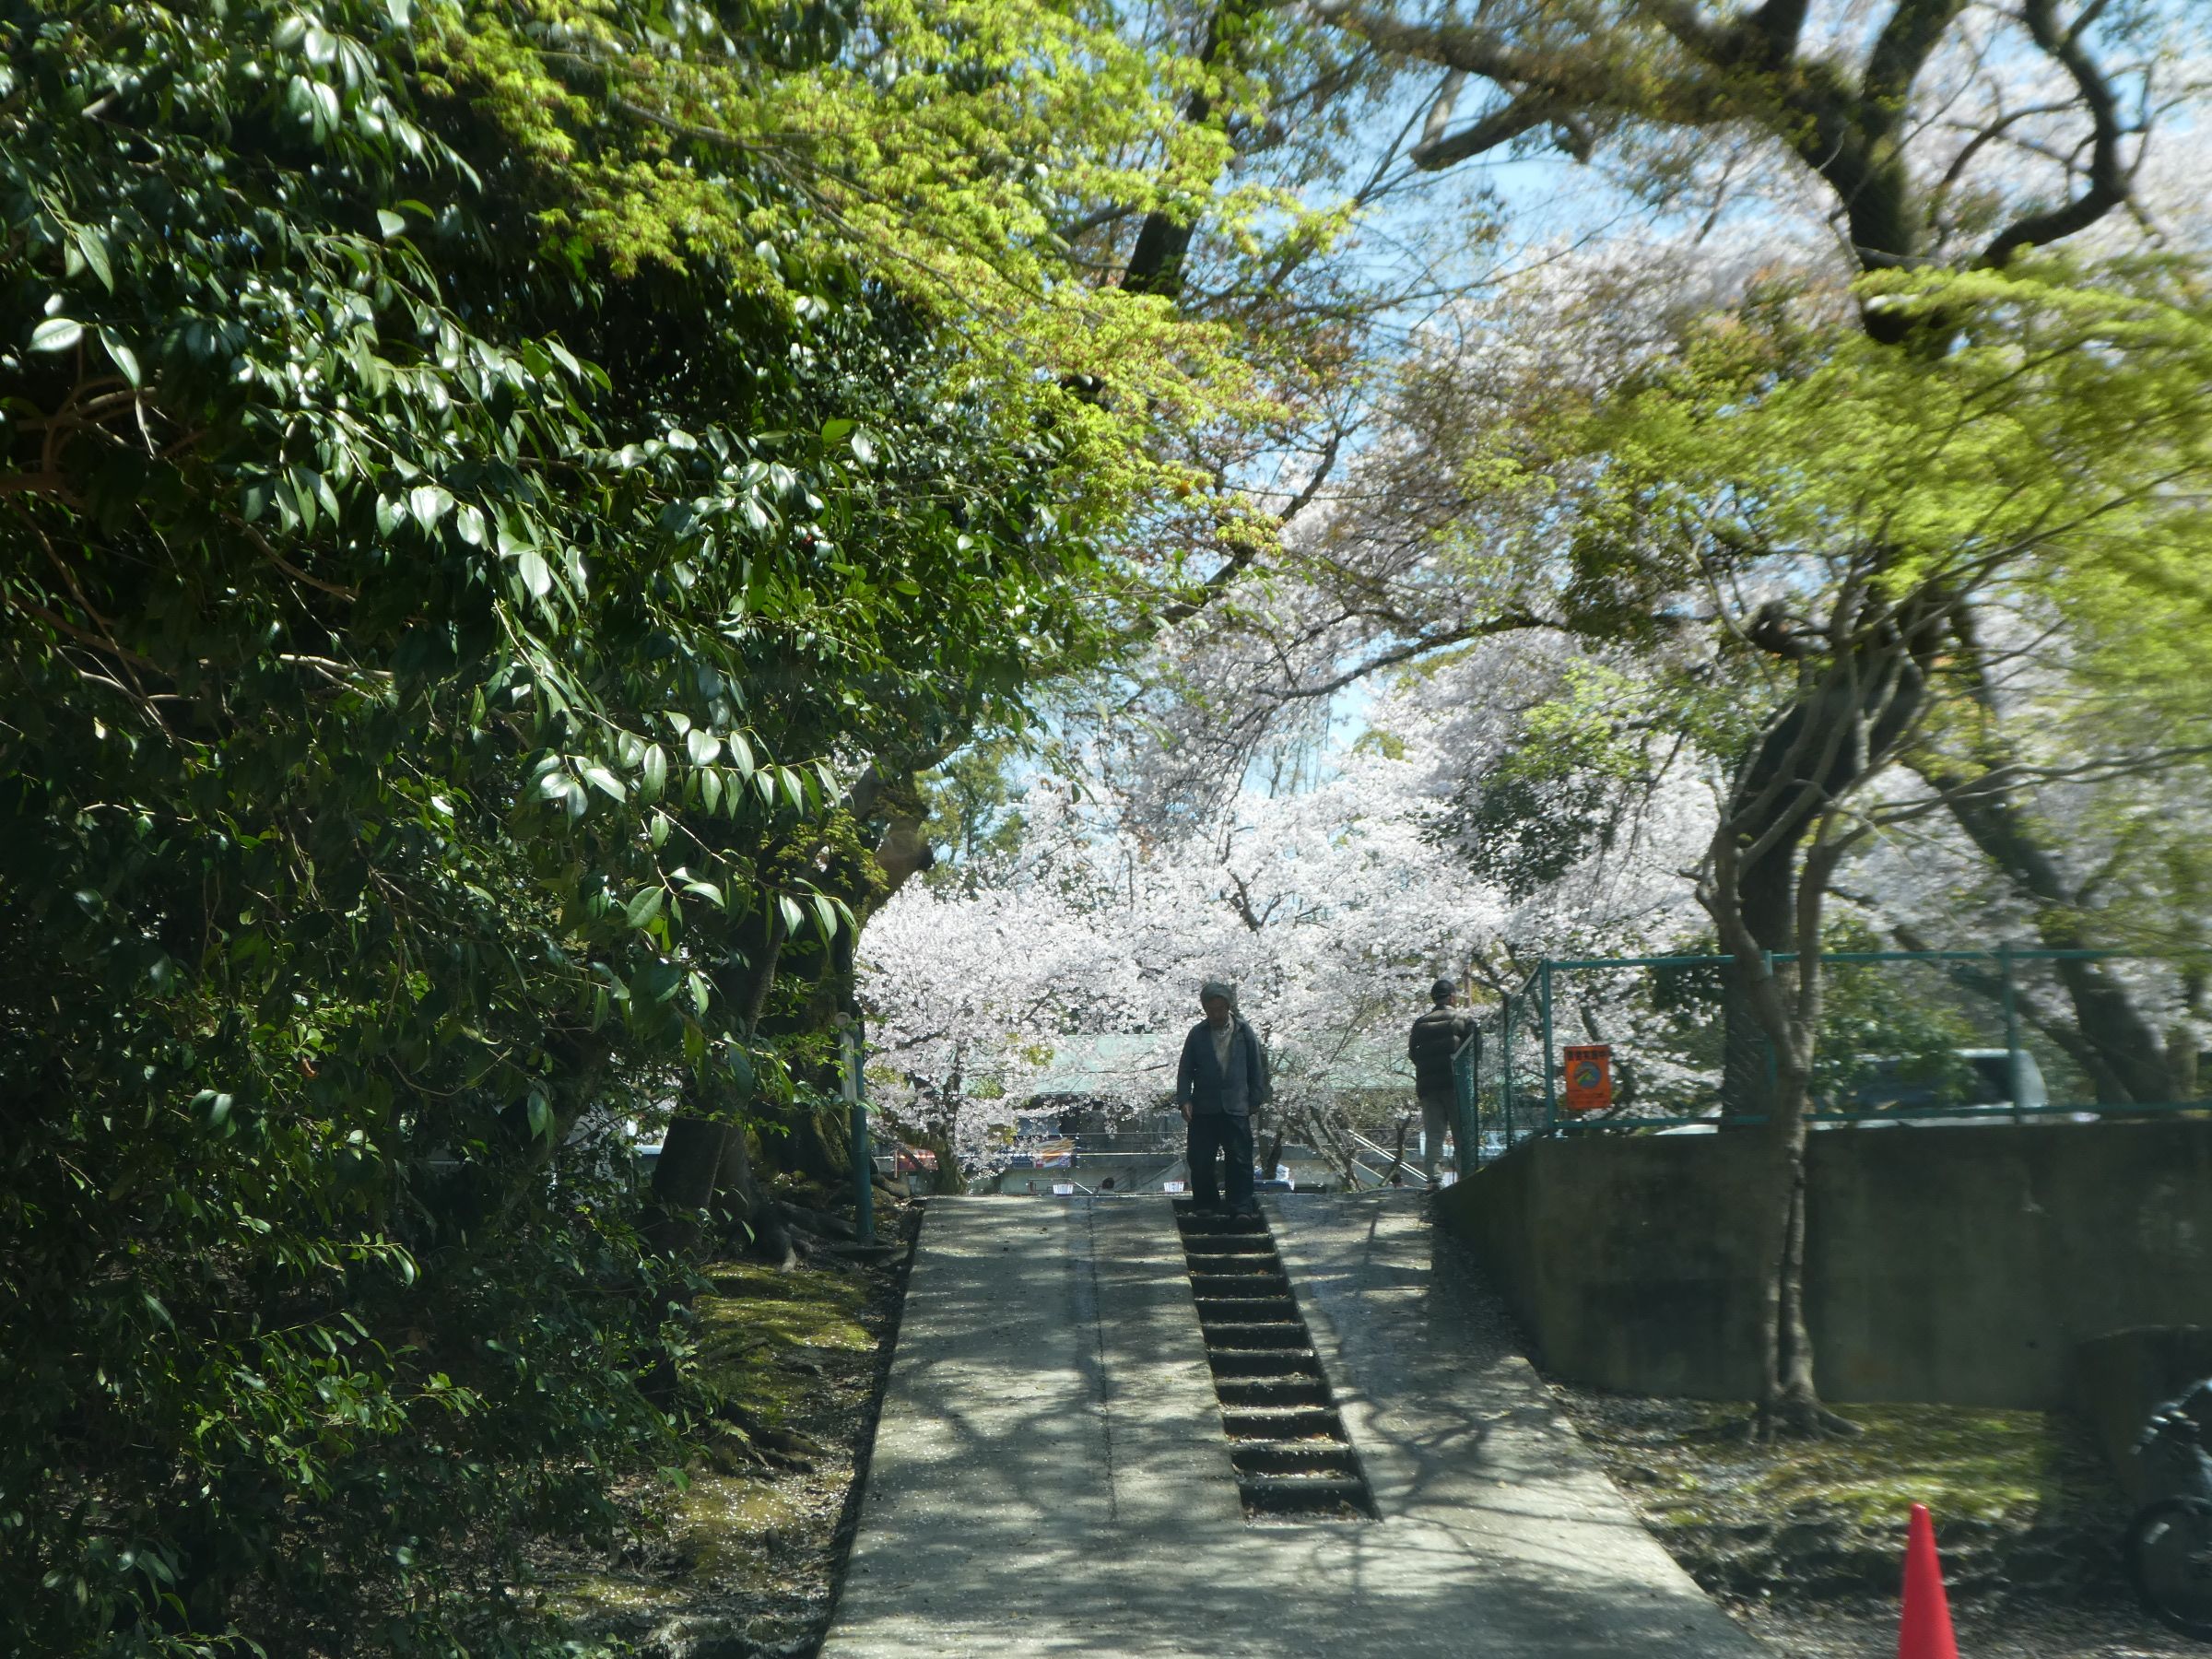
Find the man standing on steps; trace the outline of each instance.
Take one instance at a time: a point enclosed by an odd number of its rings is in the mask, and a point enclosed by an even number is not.
[[[1179,1063],[1175,1099],[1188,1128],[1187,1155],[1195,1206],[1206,1210],[1220,1207],[1214,1166],[1217,1152],[1227,1158],[1228,1208],[1237,1215],[1258,1216],[1253,1179],[1253,1114],[1273,1094],[1265,1050],[1249,1024],[1234,1008],[1234,987],[1222,981],[1209,980],[1201,987],[1200,1001],[1206,1018],[1187,1034]]]
[[[1453,1007],[1457,989],[1453,980],[1439,977],[1431,986],[1432,1007],[1413,1021],[1408,1038],[1408,1056],[1414,1063],[1417,1097],[1423,1123],[1422,1166],[1429,1190],[1435,1191],[1440,1150],[1447,1127],[1453,1132],[1456,1167],[1465,1170],[1467,1148],[1458,1145],[1454,1058],[1467,1042],[1478,1041],[1472,1014]]]

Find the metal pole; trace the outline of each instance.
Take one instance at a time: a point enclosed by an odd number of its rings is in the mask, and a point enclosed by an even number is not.
[[[1480,1045],[1479,1031],[1471,1030],[1454,1058],[1453,1076],[1455,1100],[1454,1155],[1455,1179],[1464,1180],[1476,1166],[1478,1139],[1478,1115],[1477,1090]]]
[[[869,1134],[862,1086],[862,1070],[865,1048],[861,1028],[856,1022],[847,1027],[843,1034],[843,1093],[849,1107],[855,1208],[855,1237],[861,1244],[870,1243],[874,1241],[872,1158]]]
[[[2016,1124],[2024,1123],[2022,1078],[2023,1073],[2012,948],[2008,942],[2001,945],[1997,953],[2001,971],[2002,1000],[2007,1053],[2007,1084]]]
[[[1765,1085],[1764,1099],[1759,1103],[1761,1112],[1771,1122],[1775,1114],[1779,1077],[1778,1056],[1771,1036],[1762,1030],[1760,1033],[1765,1051]],[[1771,982],[1774,976],[1775,953],[1770,950],[1762,953],[1765,977]]]
[[[1502,1013],[1501,1050],[1500,1059],[1500,1074],[1501,1111],[1506,1147],[1509,1152],[1512,1145],[1513,1124],[1513,1064],[1514,1012],[1518,993],[1510,991],[1505,995]]]
[[[1556,1133],[1557,1125],[1557,1093],[1553,1050],[1553,1014],[1551,986],[1551,963],[1548,959],[1539,962],[1540,1013],[1545,1085],[1547,1134]]]

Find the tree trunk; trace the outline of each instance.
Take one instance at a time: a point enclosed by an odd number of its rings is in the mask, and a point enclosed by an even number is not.
[[[706,1242],[695,1215],[711,1207],[728,1134],[727,1126],[700,1117],[678,1115],[671,1122],[654,1169],[652,1192],[660,1214],[648,1227],[648,1237],[655,1247],[670,1254],[697,1256]]]
[[[877,757],[849,792],[842,809],[856,819],[882,824],[871,855],[860,868],[841,863],[836,878],[821,884],[849,907],[854,925],[824,947],[810,947],[791,965],[786,977],[805,980],[804,992],[770,1028],[778,1035],[819,1039],[838,1030],[843,1018],[859,1017],[854,960],[858,930],[912,878],[934,866],[935,854],[923,831],[927,807],[914,782],[918,767],[941,760],[948,749],[916,757]],[[776,1166],[826,1185],[840,1186],[851,1179],[853,1151],[842,1105],[818,1108],[794,1103],[771,1111],[767,1120],[779,1133],[763,1140],[763,1156]],[[831,1058],[800,1068],[799,1075],[828,1097],[841,1093],[841,1044],[831,1044]]]
[[[1777,1061],[1773,1044],[1759,1021],[1749,993],[1750,981],[1764,966],[1740,958],[1724,971],[1722,1108],[1724,1117],[1766,1115],[1773,1112]],[[1793,947],[1792,879],[1799,836],[1786,837],[1764,857],[1745,868],[1738,897],[1747,927],[1761,951],[1786,952]]]
[[[671,1250],[696,1255],[709,1243],[692,1216],[709,1209],[747,1227],[755,1249],[789,1267],[796,1258],[789,1235],[759,1192],[742,1119],[752,1104],[750,1073],[735,1073],[715,1062],[704,1075],[688,1078],[685,1088],[686,1111],[673,1118],[654,1172],[653,1195],[665,1213],[656,1226],[657,1241]],[[715,974],[717,992],[736,1013],[740,1041],[749,1045],[756,1034],[782,954],[784,935],[780,914],[771,910],[758,953],[758,966],[749,971],[734,963]]]
[[[1825,893],[1838,864],[1865,830],[1844,829],[1842,800],[1893,759],[1923,702],[1927,627],[1906,628],[1895,612],[1844,596],[1830,625],[1830,635],[1866,641],[1815,674],[1802,669],[1796,695],[1762,731],[1737,773],[1698,891],[1733,962],[1730,982],[1736,1003],[1755,1019],[1774,1057],[1775,1083],[1766,1092],[1766,1177],[1761,1193],[1759,1325],[1762,1370],[1756,1430],[1762,1435],[1853,1431],[1851,1425],[1819,1406],[1804,1290],[1806,1216],[1806,1159],[1809,1082],[1823,1018],[1822,925]]]
[[[1923,757],[1912,766],[1928,783],[1943,794],[1956,823],[1976,846],[2031,903],[2037,937],[2047,949],[2077,949],[2085,944],[2082,910],[2053,856],[2041,843],[2030,815],[2003,784],[1983,783],[1935,757]],[[2073,1006],[2083,1046],[2075,1052],[2085,1066],[2100,1104],[2160,1101],[2174,1098],[2175,1081],[2163,1042],[2126,990],[2100,962],[2061,959],[2053,966]]]
[[[1761,1374],[1753,1432],[1760,1438],[1856,1433],[1856,1427],[1822,1406],[1815,1378],[1815,1357],[1805,1293],[1807,1209],[1806,1176],[1808,1083],[1820,1004],[1818,955],[1809,952],[1788,977],[1796,982],[1795,994],[1785,994],[1776,980],[1768,980],[1756,994],[1763,1018],[1783,1027],[1777,1036],[1778,1065],[1769,1119],[1760,1133],[1769,1148],[1764,1193],[1771,1195],[1759,1255]],[[1817,926],[1818,902],[1808,908]]]
[[[1195,218],[1179,218],[1165,210],[1155,210],[1143,222],[1122,277],[1122,287],[1127,292],[1157,294],[1179,302],[1184,290],[1184,261],[1196,229]],[[1211,69],[1229,44],[1241,37],[1247,6],[1244,0],[1230,0],[1208,17],[1206,34],[1195,56],[1199,65]],[[1192,92],[1184,107],[1185,119],[1194,126],[1205,124],[1212,113],[1212,99],[1202,89]]]
[[[797,1265],[797,1253],[789,1230],[775,1206],[761,1194],[755,1179],[747,1132],[741,1127],[725,1126],[722,1158],[719,1161],[715,1185],[715,1209],[729,1223],[746,1229],[747,1246],[752,1252],[787,1270]]]
[[[1769,1135],[1774,1145],[1774,1163],[1770,1190],[1786,1194],[1779,1215],[1780,1230],[1771,1258],[1771,1277],[1765,1298],[1763,1344],[1764,1356],[1759,1412],[1766,1431],[1803,1435],[1820,1430],[1822,1414],[1813,1371],[1814,1357],[1805,1302],[1806,1199],[1806,1077],[1800,1068],[1784,1065],[1778,1078]]]

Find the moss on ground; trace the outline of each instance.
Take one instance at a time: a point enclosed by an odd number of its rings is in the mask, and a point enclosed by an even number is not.
[[[1893,1521],[1917,1500],[1940,1515],[1993,1523],[2021,1523],[2100,1495],[2105,1481],[2065,1428],[2044,1413],[1913,1405],[1847,1406],[1843,1414],[1864,1431],[1853,1438],[1755,1445],[1740,1438],[1747,1409],[1740,1405],[1684,1402],[1684,1427],[1669,1441],[1647,1433],[1599,1431],[1653,1474],[1653,1497],[1687,1521],[1737,1519],[1747,1512],[1779,1518],[1812,1509],[1873,1526]]]
[[[766,1422],[783,1423],[795,1402],[818,1386],[827,1357],[869,1353],[876,1340],[860,1320],[868,1292],[864,1280],[835,1272],[784,1273],[758,1264],[735,1263],[713,1265],[706,1274],[713,1290],[696,1299],[697,1360],[700,1375],[719,1398]]]
[[[708,1288],[692,1303],[692,1375],[720,1411],[696,1423],[682,1482],[640,1487],[633,1499],[641,1531],[617,1558],[579,1560],[549,1574],[538,1605],[578,1640],[580,1653],[654,1654],[720,1641],[749,1650],[803,1643],[826,1616],[836,1559],[835,1532],[869,1415],[880,1343],[894,1314],[900,1278],[894,1267],[813,1267],[788,1273],[759,1264],[735,1261],[704,1268]]]
[[[1852,1438],[1759,1442],[1745,1434],[1749,1408],[1739,1404],[1641,1399],[1561,1389],[1578,1426],[1665,1545],[1707,1587],[1744,1596],[1844,1595],[1893,1591],[1911,1503],[1924,1502],[1935,1515],[1954,1588],[1969,1594],[2026,1583],[2064,1582],[2084,1591],[2109,1583],[2120,1500],[2087,1436],[2067,1419],[2044,1413],[1921,1405],[1841,1406],[1863,1432]]]

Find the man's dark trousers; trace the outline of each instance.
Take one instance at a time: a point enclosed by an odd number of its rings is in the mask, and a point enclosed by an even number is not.
[[[1250,1116],[1218,1112],[1194,1112],[1189,1121],[1187,1155],[1194,1202],[1200,1206],[1215,1206],[1219,1201],[1215,1171],[1216,1153],[1225,1154],[1228,1163],[1227,1189],[1229,1207],[1239,1212],[1255,1209],[1253,1166],[1253,1142]]]

